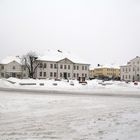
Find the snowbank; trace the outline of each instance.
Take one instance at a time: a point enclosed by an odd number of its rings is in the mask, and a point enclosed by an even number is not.
[[[68,80],[70,81],[64,80],[58,81],[52,80],[48,80],[30,79],[22,79],[10,78],[8,79],[0,79],[0,87],[3,88],[7,88],[24,89],[28,89],[41,90],[45,90],[62,91],[69,91],[74,92],[72,91],[79,92],[91,92],[89,93],[98,92],[109,92],[126,91],[135,91],[139,92],[140,90],[140,83],[137,84],[139,85],[134,85],[134,83],[127,83],[119,81],[104,81],[104,82],[100,80],[88,80],[86,85],[84,85],[80,84],[77,80]]]

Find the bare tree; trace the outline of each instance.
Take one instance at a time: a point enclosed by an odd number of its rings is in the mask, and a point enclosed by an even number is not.
[[[37,56],[35,52],[29,51],[31,52],[29,52],[21,58],[21,60],[23,64],[24,66],[25,64],[25,66],[28,70],[29,77],[32,78],[37,78],[35,76],[35,72],[38,66],[39,66],[39,62],[36,61],[38,57]]]

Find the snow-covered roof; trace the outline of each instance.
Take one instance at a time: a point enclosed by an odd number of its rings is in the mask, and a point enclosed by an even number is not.
[[[59,61],[65,58],[67,58],[73,62],[76,63],[88,64],[90,63],[88,63],[77,56],[69,52],[66,52],[58,50],[48,50],[45,54],[44,56],[40,56],[39,55],[38,60],[47,61]]]
[[[17,63],[21,64],[21,59],[20,61],[19,57],[13,56],[9,56],[5,58],[0,61],[0,64],[7,64],[14,61],[19,62]]]
[[[139,55],[138,57],[137,55],[136,57],[130,60],[130,62],[135,60],[140,59]]]
[[[96,67],[94,67],[94,69],[99,68],[111,68],[120,69],[120,66],[115,64],[108,64],[104,65],[100,65]],[[93,69],[93,67],[92,67],[89,69]]]

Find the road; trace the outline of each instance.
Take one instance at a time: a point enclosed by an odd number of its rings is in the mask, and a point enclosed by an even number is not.
[[[101,94],[102,96],[92,95],[91,94],[75,93],[70,94],[59,91],[56,95],[54,92],[49,93],[49,90],[47,93],[38,91],[34,93],[34,90],[30,91],[16,91],[4,90],[0,92],[0,140],[102,140],[140,140],[140,98],[133,96],[103,96],[106,93]],[[122,95],[127,93],[117,93]],[[107,93],[110,95],[113,93]]]

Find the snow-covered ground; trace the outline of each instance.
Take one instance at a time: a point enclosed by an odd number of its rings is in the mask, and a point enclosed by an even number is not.
[[[137,84],[139,85],[134,85],[134,83],[133,82],[129,83],[127,83],[119,81],[107,81],[103,82],[100,80],[87,80],[87,84],[86,85],[78,84],[80,83],[76,80],[68,80],[70,81],[64,80],[59,81],[49,80],[42,80],[26,79],[22,79],[11,78],[7,79],[0,79],[0,88],[5,88],[22,89],[40,90],[56,91],[60,91],[77,92],[96,93],[102,93],[113,92],[111,93],[117,92],[118,95],[118,91],[124,91],[129,92],[131,91],[140,92],[140,83]]]
[[[79,84],[77,80],[68,81],[64,80],[60,81],[48,80],[18,79],[12,78],[7,79],[0,79],[0,140],[139,140],[140,138],[140,82],[138,85],[134,85],[134,83],[128,83],[117,81],[107,81],[103,82],[99,80],[89,80],[86,85]]]
[[[24,93],[0,91],[0,140],[140,140],[140,98],[129,97],[125,97],[97,96],[82,94],[78,95],[70,94],[35,94],[32,92]],[[123,90],[121,93],[123,94]]]

